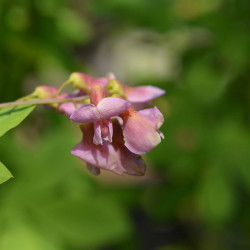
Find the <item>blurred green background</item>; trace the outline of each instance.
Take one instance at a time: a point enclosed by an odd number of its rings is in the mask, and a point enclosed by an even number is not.
[[[164,114],[166,121],[162,129],[166,139],[156,148],[144,157],[148,165],[147,175],[143,177],[123,177],[104,172],[98,177],[89,174],[84,163],[70,154],[71,148],[82,139],[77,126],[61,115],[39,107],[19,126],[0,139],[0,159],[16,177],[0,186],[0,250],[26,250],[137,249],[180,250],[199,249],[203,250],[236,249],[250,249],[250,73],[250,0],[105,0],[101,1],[59,0],[0,0],[0,102],[12,101],[31,92],[37,85],[51,85],[59,87],[68,77],[71,72],[78,71],[101,77],[112,70],[120,81],[128,85],[154,85],[166,90],[166,95],[153,102]]]

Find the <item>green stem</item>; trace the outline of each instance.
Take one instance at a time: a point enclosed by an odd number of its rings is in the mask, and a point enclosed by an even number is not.
[[[65,82],[61,85],[56,94],[55,97],[59,95],[64,87],[65,87],[72,82],[68,80],[68,81]]]
[[[88,95],[83,96],[75,97],[71,98],[57,99],[52,98],[42,99],[31,100],[25,101],[21,101],[9,102],[0,104],[0,108],[4,108],[7,107],[23,105],[42,104],[46,104],[61,103],[72,102],[76,102],[74,103],[80,102],[88,98]]]
[[[23,97],[16,100],[16,102],[23,101],[28,100],[26,99],[30,99],[34,97],[35,97],[35,93],[32,93],[28,95]]]

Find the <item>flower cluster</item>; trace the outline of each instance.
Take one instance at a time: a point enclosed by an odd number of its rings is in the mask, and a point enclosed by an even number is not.
[[[129,87],[118,82],[114,75],[110,73],[107,77],[99,78],[94,78],[88,75],[81,73],[73,73],[66,83],[71,85],[78,90],[72,93],[59,93],[58,89],[50,86],[41,86],[36,89],[36,94],[41,98],[54,98],[61,99],[80,96],[88,96],[82,103],[76,103],[70,102],[49,104],[53,109],[68,116],[72,122],[79,123],[83,136],[81,141],[72,149],[71,153],[76,156],[85,161],[89,170],[95,174],[99,174],[101,169],[109,170],[120,175],[125,174],[137,176],[144,175],[146,166],[140,155],[148,152],[158,145],[164,137],[160,129],[164,121],[162,114],[157,107],[144,109],[152,100],[164,94],[164,90],[151,86]]]

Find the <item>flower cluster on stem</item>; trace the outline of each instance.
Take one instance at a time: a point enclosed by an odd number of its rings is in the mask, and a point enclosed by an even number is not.
[[[72,122],[80,124],[80,128],[82,132],[82,140],[72,149],[71,153],[87,163],[87,168],[94,174],[99,174],[101,169],[108,170],[120,175],[125,174],[137,176],[141,176],[145,174],[146,166],[141,156],[156,147],[164,137],[160,129],[164,121],[163,115],[157,107],[146,109],[145,108],[152,100],[164,94],[165,90],[152,86],[129,87],[124,85],[117,80],[113,74],[109,74],[105,77],[99,78],[94,78],[88,75],[81,73],[72,73],[69,78],[59,89],[49,86],[41,86],[37,87],[33,94],[29,95],[44,100],[56,100],[53,102],[48,102],[46,106],[69,117]],[[72,93],[62,93],[62,89],[70,83],[76,90]]]

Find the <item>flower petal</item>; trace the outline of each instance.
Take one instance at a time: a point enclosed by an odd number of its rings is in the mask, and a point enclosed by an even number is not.
[[[127,98],[128,101],[134,103],[142,103],[150,101],[166,93],[165,92],[163,89],[162,89],[152,86],[141,86],[139,87],[135,87],[133,88],[131,87],[127,87],[126,86],[125,91]]]
[[[109,154],[108,149],[106,146],[102,147],[101,146],[95,147],[94,144],[89,143],[85,140],[83,140],[83,141],[79,143],[72,149],[71,153],[76,156],[85,161],[89,164],[94,166],[99,167],[107,166],[109,161]]]
[[[59,112],[65,114],[65,115],[70,117],[72,113],[77,109],[75,108],[77,107],[78,108],[82,106],[79,104],[78,103],[76,107],[75,107],[75,105],[74,104],[69,102],[70,103],[63,103],[58,105],[58,108],[57,108]]]
[[[111,120],[109,119],[108,127],[109,131],[108,137],[109,139],[110,144],[112,142],[113,132],[113,126]]]
[[[97,108],[92,104],[87,104],[82,106],[75,111],[74,111],[70,117],[70,118],[72,122],[81,123],[88,123],[97,121],[101,119],[100,115]]]
[[[82,141],[75,146],[72,150],[71,153],[78,157],[79,158],[85,161],[90,165],[95,167],[100,168],[107,170],[109,170],[117,174],[121,174],[124,173],[124,169],[121,164],[121,162],[115,150],[113,145],[109,143],[104,141],[102,146],[100,145],[96,145],[93,143],[94,129],[93,123],[86,123],[88,124],[83,124],[80,126],[82,131],[84,135]]]
[[[145,173],[146,169],[146,165],[140,155],[135,154],[130,151],[124,146],[118,149],[117,152],[119,154],[119,158],[121,162],[121,164],[125,170],[124,173],[135,176],[143,176]]]
[[[159,129],[158,132],[159,134],[162,139],[165,139],[164,135]]]
[[[116,116],[120,114],[126,110],[131,106],[131,104],[125,100],[119,98],[113,97],[110,97],[102,99],[99,103],[98,102],[97,108],[102,118],[102,119],[109,118]]]
[[[96,85],[101,85],[99,86],[105,87],[108,83],[108,79],[103,77],[101,78],[92,78],[91,83],[90,87],[91,86],[92,87]]]
[[[83,140],[83,141],[79,143],[72,149],[71,153],[81,159],[85,161],[90,165],[95,167],[104,169],[109,170],[121,175],[124,171],[124,170],[121,166],[120,160],[119,159],[112,145],[108,143],[104,143],[103,146],[94,146],[88,143],[86,142],[88,141]]]
[[[94,131],[93,143],[97,145],[101,144],[99,145],[102,145],[103,144],[101,130],[101,126],[99,121],[95,122],[94,123],[94,129],[95,133]]]
[[[135,176],[141,176],[145,174],[146,166],[146,165],[141,156],[135,154],[130,151],[125,147],[123,137],[122,130],[120,125],[118,121],[114,121],[113,127],[114,129],[114,133],[113,144],[116,151],[121,162],[121,164],[124,169],[124,173],[127,174]]]
[[[161,140],[160,136],[157,130],[148,123],[148,118],[144,119],[146,118],[137,113],[132,114],[134,115],[128,117],[124,122],[124,127],[123,131],[125,143],[125,146],[132,152],[136,154],[144,154],[148,152],[158,145],[161,141]]]
[[[139,114],[145,117],[146,120],[148,117],[148,124],[155,128],[155,129],[159,129],[162,125],[164,121],[164,118],[162,114],[156,106],[155,107],[150,109],[146,109],[138,111],[138,115]]]
[[[122,129],[116,120],[113,125],[114,127],[114,132],[115,136],[112,144],[104,141],[102,146],[93,144],[94,128],[93,123],[83,124],[80,126],[84,135],[82,141],[75,146],[70,153],[87,162],[87,166],[90,171],[95,174],[99,174],[99,169],[103,169],[111,171],[117,174],[127,174],[137,176],[142,176],[145,172],[146,166],[141,157],[131,152],[124,146],[124,142],[122,133]]]

